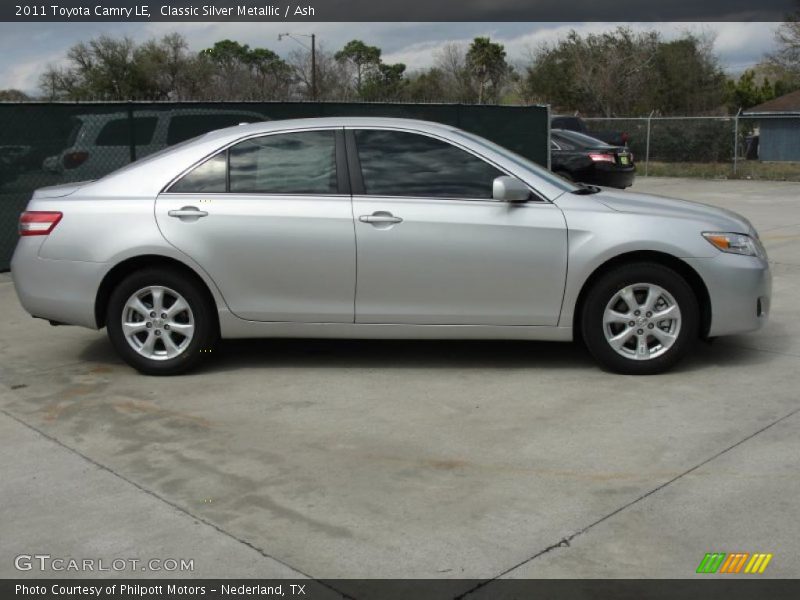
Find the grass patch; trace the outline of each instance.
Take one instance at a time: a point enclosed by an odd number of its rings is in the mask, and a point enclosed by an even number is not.
[[[738,179],[788,181],[800,181],[800,162],[764,162],[749,160],[740,160],[737,165],[737,173],[733,174],[733,163],[703,163],[681,162],[671,163],[651,161],[648,168],[648,175],[663,177],[688,177],[712,179]],[[644,163],[640,161],[637,165],[637,175],[644,176]]]

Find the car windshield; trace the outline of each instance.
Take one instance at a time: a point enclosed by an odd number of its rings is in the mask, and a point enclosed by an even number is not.
[[[540,165],[518,154],[484,138],[462,130],[456,130],[460,134],[474,142],[499,154],[523,168],[530,171],[550,184],[566,192],[572,192],[578,189],[574,184],[553,173]]]

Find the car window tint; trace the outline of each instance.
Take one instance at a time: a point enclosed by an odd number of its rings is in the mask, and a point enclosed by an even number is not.
[[[190,139],[211,131],[233,126],[245,122],[255,122],[261,120],[257,116],[239,113],[227,114],[206,114],[178,115],[171,117],[168,126],[166,144],[170,145]]]
[[[564,137],[565,136],[555,134],[551,134],[553,139],[560,147],[560,149],[569,150],[575,150],[575,145]]]
[[[311,131],[264,136],[244,141],[230,148],[230,191],[238,193],[306,194],[333,194],[337,192],[334,131]]]
[[[492,198],[492,185],[494,178],[505,174],[483,160],[450,144],[427,136],[406,132],[382,130],[359,130],[355,133],[366,193],[373,195],[424,197],[487,199]]]
[[[227,163],[226,153],[222,152],[209,159],[195,168],[185,175],[170,188],[169,192],[190,193],[217,193],[226,191],[226,185]]]
[[[129,146],[131,139],[130,124],[127,118],[111,120],[103,126],[99,133],[95,142],[96,146]],[[149,144],[152,140],[157,121],[157,117],[140,117],[133,120],[133,137],[135,145],[142,145]]]
[[[559,134],[561,138],[570,141],[574,147],[584,147],[589,148],[609,146],[606,142],[575,131],[564,131]]]

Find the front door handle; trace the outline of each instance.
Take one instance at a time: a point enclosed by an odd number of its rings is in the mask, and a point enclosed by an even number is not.
[[[185,206],[180,209],[176,210],[169,210],[168,214],[170,217],[195,219],[207,216],[209,212],[200,210],[193,206]]]
[[[378,225],[383,224],[395,224],[400,223],[404,220],[387,212],[376,212],[371,215],[363,215],[359,216],[359,221],[366,223],[374,224]]]

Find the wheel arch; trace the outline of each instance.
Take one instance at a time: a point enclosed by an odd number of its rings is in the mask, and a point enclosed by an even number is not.
[[[206,281],[190,266],[174,258],[162,255],[152,254],[146,254],[128,258],[118,263],[105,274],[96,294],[94,310],[95,320],[98,328],[104,327],[106,323],[108,302],[114,288],[128,275],[138,270],[155,267],[169,268],[180,272],[195,280],[204,292],[207,299],[214,308],[213,312],[218,320],[218,305],[214,296]]]
[[[595,269],[584,282],[579,292],[572,318],[573,331],[576,340],[581,338],[581,317],[584,302],[589,290],[602,275],[619,266],[637,262],[651,262],[671,268],[684,278],[691,288],[697,300],[700,313],[700,338],[706,338],[710,329],[712,316],[712,309],[708,289],[700,275],[689,264],[673,255],[664,252],[645,250],[627,252],[616,256],[604,262]]]

